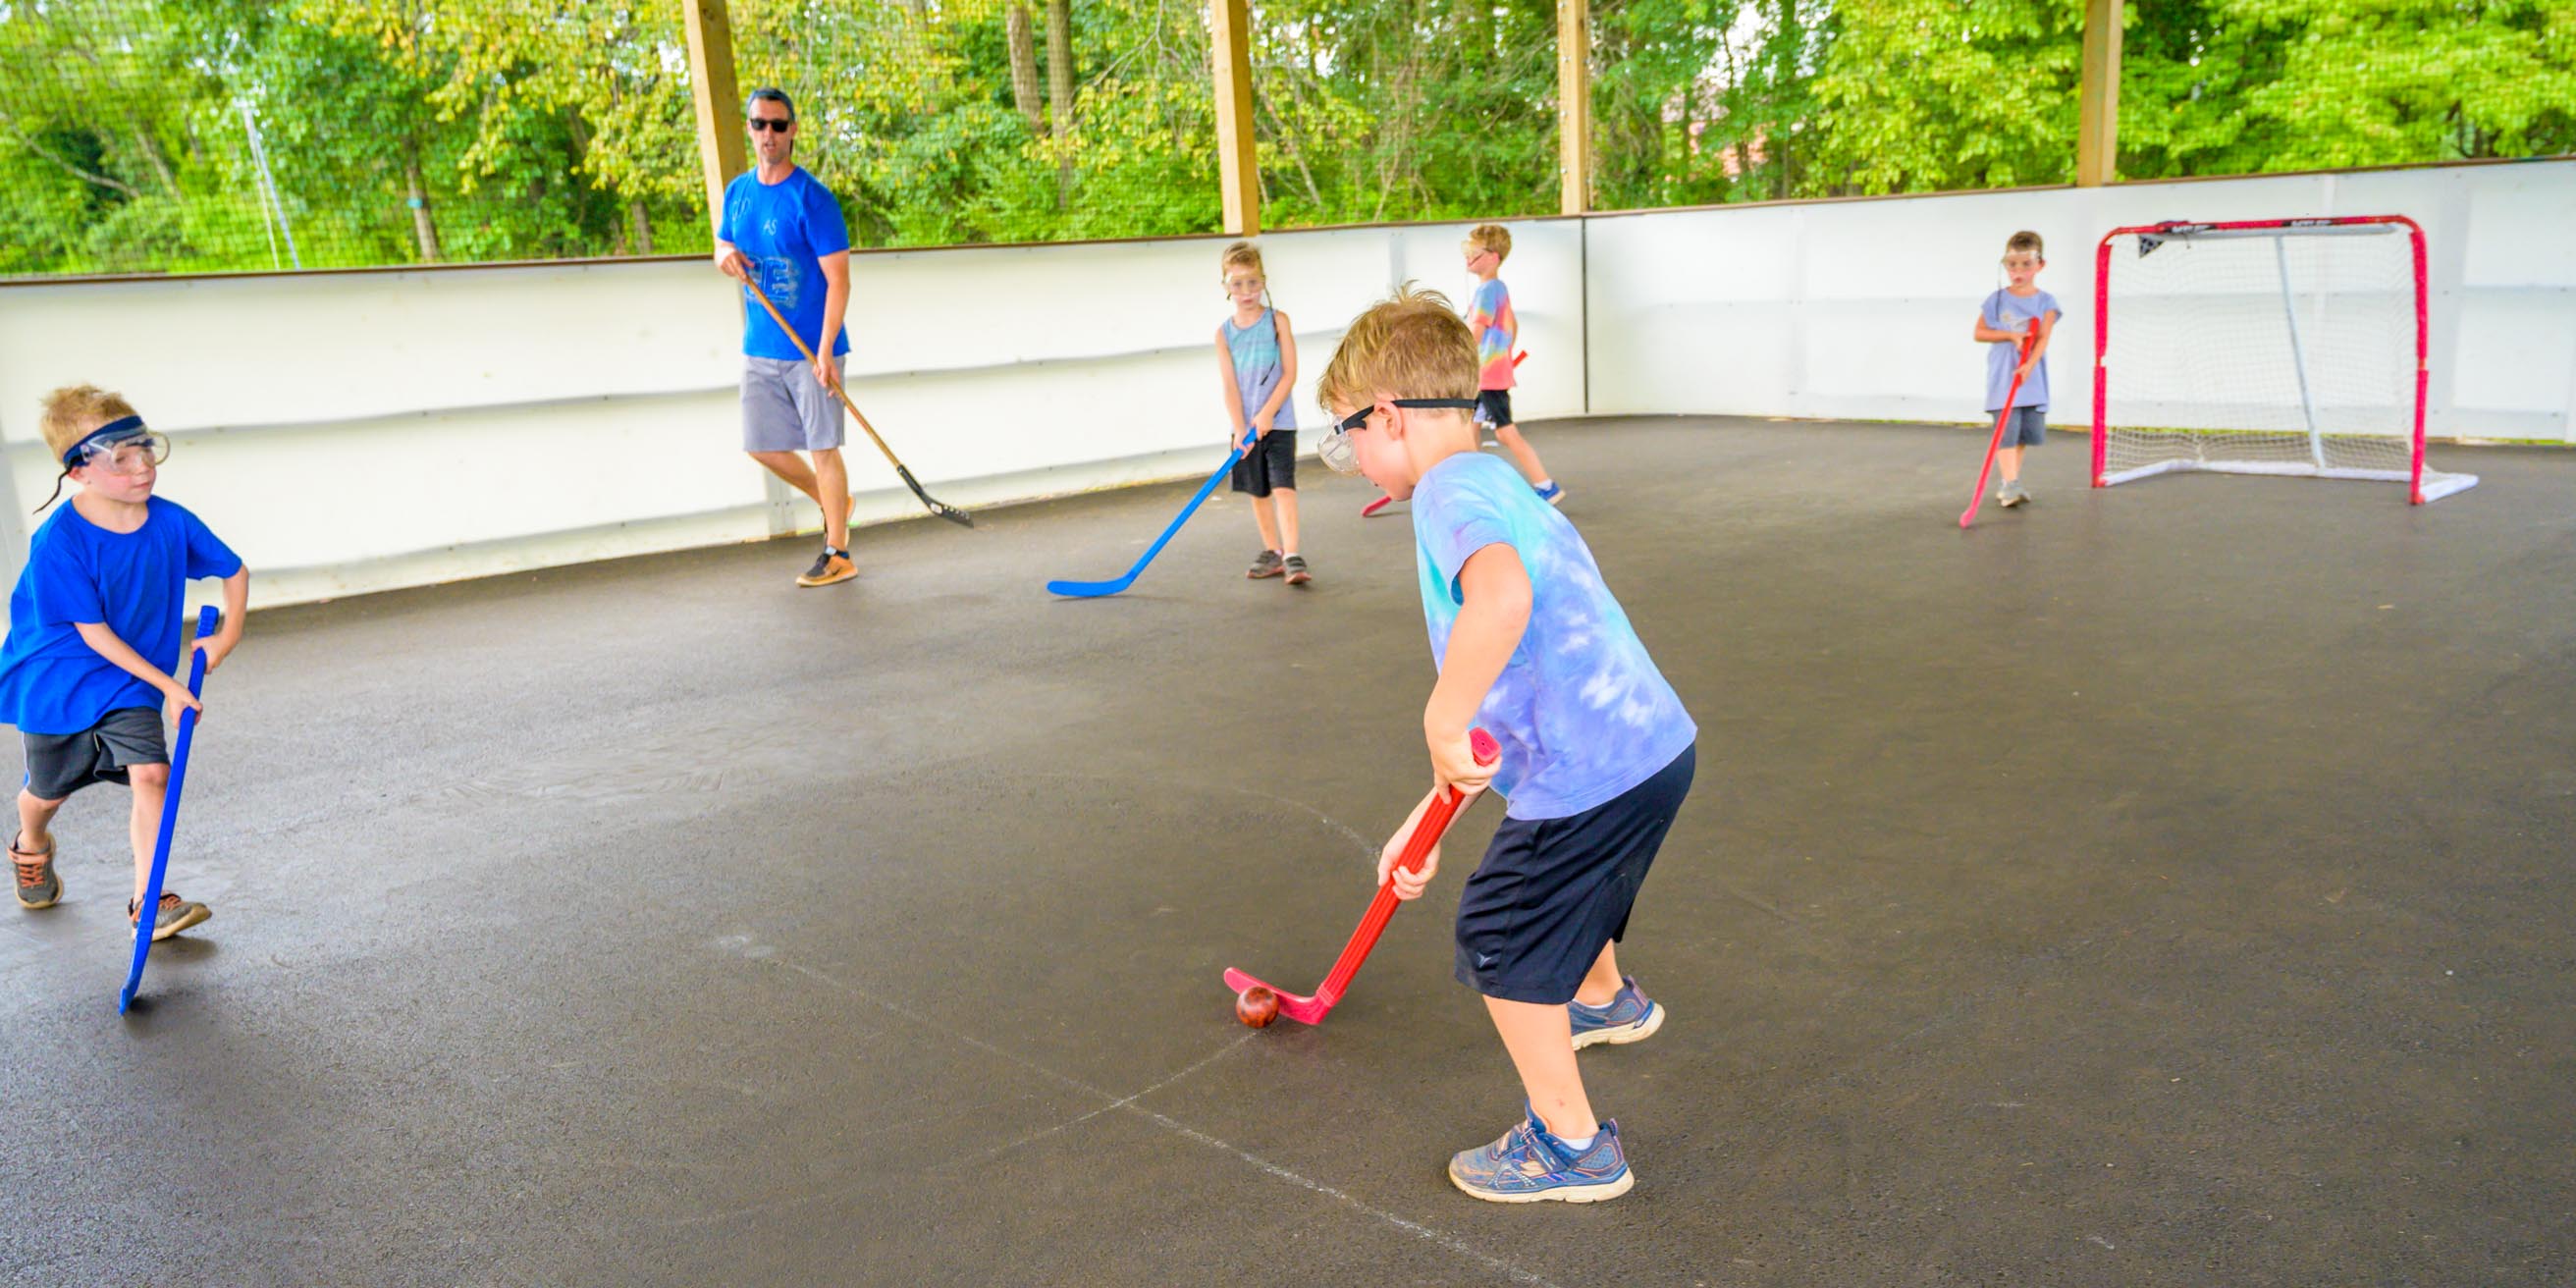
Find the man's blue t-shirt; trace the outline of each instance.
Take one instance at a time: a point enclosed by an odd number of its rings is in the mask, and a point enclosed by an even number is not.
[[[229,577],[243,567],[240,559],[193,514],[173,501],[152,497],[143,526],[129,534],[100,529],[67,503],[40,526],[30,541],[28,561],[10,597],[7,637],[0,645],[0,720],[28,733],[61,735],[85,732],[118,707],[161,707],[161,693],[92,650],[75,629],[78,623],[103,623],[156,669],[174,674],[181,655],[185,581]]]
[[[762,185],[755,169],[738,176],[727,187],[718,238],[738,248],[749,260],[756,282],[812,349],[820,344],[828,285],[821,272],[821,258],[851,249],[845,220],[836,200],[820,181],[799,166],[777,185]],[[744,351],[747,356],[799,362],[803,356],[746,290]],[[834,339],[833,355],[848,353],[847,327]]]
[[[2017,296],[2007,289],[1998,289],[1981,304],[1981,315],[1989,328],[2026,334],[2032,320],[2062,312],[2054,297],[2042,289],[2029,296]],[[2016,343],[1993,342],[1989,346],[1985,409],[1990,413],[2001,411],[2018,361]],[[2015,407],[2049,407],[2050,398],[2047,360],[2043,354],[2012,399]]]
[[[1421,479],[1411,499],[1421,591],[1435,660],[1443,659],[1463,598],[1457,577],[1470,557],[1490,544],[1512,545],[1532,584],[1532,610],[1524,635],[1480,708],[1477,721],[1502,747],[1494,788],[1508,798],[1508,817],[1530,821],[1566,817],[1607,803],[1665,768],[1696,740],[1696,726],[1651,660],[1572,523],[1536,495],[1513,467],[1499,458],[1466,451],[1438,462]]]

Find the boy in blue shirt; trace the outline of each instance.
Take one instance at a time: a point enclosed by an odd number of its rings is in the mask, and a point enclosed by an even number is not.
[[[1510,799],[1506,817],[1462,892],[1457,923],[1456,977],[1480,991],[1526,1091],[1526,1117],[1497,1141],[1453,1156],[1448,1175],[1466,1193],[1496,1202],[1595,1201],[1623,1194],[1633,1182],[1616,1122],[1596,1120],[1575,1063],[1579,1047],[1641,1040],[1661,1026],[1665,1011],[1619,970],[1612,943],[1622,938],[1635,894],[1690,787],[1697,729],[1641,644],[1574,526],[1502,460],[1477,452],[1478,339],[1438,294],[1407,287],[1353,322],[1320,382],[1331,428],[1319,451],[1327,466],[1365,475],[1395,499],[1412,501],[1419,583],[1439,678],[1422,716],[1435,790],[1493,788]],[[1418,898],[1439,867],[1437,849],[1416,873],[1392,872],[1399,898]],[[1468,748],[1470,726],[1484,728],[1502,747],[1496,764],[1481,768]],[[1430,796],[1383,849],[1377,874],[1382,883]]]
[[[2023,451],[2044,442],[2046,417],[2050,400],[2048,372],[2044,356],[2061,310],[2053,296],[2035,285],[2035,276],[2045,265],[2041,235],[2033,231],[2020,231],[2009,237],[2002,265],[2010,285],[1992,293],[1981,305],[1974,333],[1976,341],[1987,344],[1986,416],[1991,420],[2002,413],[2005,399],[2017,372],[2023,380],[2013,399],[2013,410],[1997,441],[1996,462],[2002,478],[1997,500],[2006,509],[2025,504],[2031,498],[2019,480]],[[2039,321],[2038,336],[2027,357],[2015,360],[2032,320]]]
[[[8,632],[0,648],[0,720],[21,730],[27,775],[17,801],[18,822],[9,847],[18,904],[30,910],[52,907],[63,895],[50,823],[71,793],[98,781],[125,783],[133,793],[129,830],[136,869],[128,921],[139,920],[169,774],[162,703],[201,707],[174,673],[181,658],[185,581],[204,576],[224,579],[225,609],[218,634],[195,642],[212,671],[240,641],[249,577],[239,558],[187,510],[152,493],[169,445],[118,395],[85,385],[55,390],[45,401],[41,427],[48,447],[79,491],[33,534],[25,567],[10,598]],[[164,939],[211,917],[210,910],[166,890],[155,911],[154,940]]]

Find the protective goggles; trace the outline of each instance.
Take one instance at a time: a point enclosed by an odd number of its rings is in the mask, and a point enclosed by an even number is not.
[[[1325,419],[1329,427],[1318,445],[1318,458],[1335,472],[1347,475],[1359,473],[1359,461],[1351,435],[1366,427],[1366,420],[1376,412],[1374,405],[1357,410],[1347,417],[1334,420],[1327,409]],[[1472,410],[1478,405],[1474,399],[1394,399],[1390,405],[1406,408],[1440,408]]]
[[[167,460],[171,444],[166,436],[148,429],[139,416],[128,416],[100,427],[64,453],[63,462],[65,470],[88,467],[120,475],[136,475]]]

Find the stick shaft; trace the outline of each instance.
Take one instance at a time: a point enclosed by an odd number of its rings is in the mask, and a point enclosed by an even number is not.
[[[125,1013],[135,995],[147,961],[175,829],[198,712],[191,708],[181,712],[153,857],[142,902],[137,907],[134,946],[127,980],[120,994],[119,1011]],[[191,662],[188,689],[192,696],[201,696],[206,670],[206,654],[189,644]],[[209,605],[200,609],[196,640],[213,634],[217,611]]]
[[[2009,386],[2003,407],[1999,412],[1969,506],[1960,518],[1960,527],[1965,528],[1971,525],[1981,505],[1983,493],[1999,450],[2001,438],[2014,409],[2013,404],[2023,380],[2017,361],[2015,375]],[[2016,348],[2016,358],[2026,358],[2029,348],[2036,340],[2038,322],[2034,318],[2026,335]]]

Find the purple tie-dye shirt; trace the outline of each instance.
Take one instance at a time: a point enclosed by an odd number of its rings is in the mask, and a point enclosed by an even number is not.
[[[1411,499],[1421,591],[1434,659],[1443,659],[1463,599],[1457,577],[1470,556],[1492,544],[1512,545],[1532,582],[1532,609],[1526,632],[1479,710],[1477,722],[1498,741],[1503,752],[1493,788],[1509,799],[1508,817],[1531,820],[1567,817],[1606,803],[1648,779],[1694,743],[1697,727],[1652,661],[1575,527],[1500,459],[1467,451],[1441,461],[1423,476]]]

